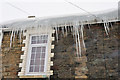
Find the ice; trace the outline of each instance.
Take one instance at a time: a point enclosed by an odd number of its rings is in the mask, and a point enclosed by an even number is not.
[[[58,41],[58,32],[57,27],[55,27],[56,35],[57,43]]]
[[[77,39],[78,41],[77,36],[76,29],[73,29],[76,31],[74,31],[76,43],[76,53],[78,57],[79,55],[78,47],[78,43]],[[75,27],[74,26],[74,28],[75,28]]]
[[[77,32],[78,38],[78,42],[79,54],[80,58],[81,56],[81,48],[80,39],[79,35],[80,37],[79,32],[78,28],[77,27]]]
[[[13,43],[15,38],[16,33],[14,30],[13,37]]]
[[[13,33],[14,33],[12,29],[12,31],[10,39],[10,49],[12,45]]]
[[[85,33],[83,31],[84,27],[82,21],[81,23],[81,34],[83,46],[85,49],[84,37],[83,33]]]
[[[40,18],[35,18],[29,19],[17,20],[0,24],[0,28],[7,28],[11,29],[12,33],[11,31],[10,44],[10,48],[12,45],[12,41],[14,41],[15,36],[18,35],[19,35],[20,42],[21,44],[21,39],[23,33],[24,35],[24,31],[31,28],[35,28],[36,30],[37,31],[43,27],[45,27],[45,30],[43,31],[47,32],[48,28],[49,27],[55,29],[56,33],[56,38],[58,43],[58,39],[59,37],[58,35],[59,27],[62,27],[62,32],[64,36],[65,33],[67,37],[68,31],[67,26],[70,26],[70,29],[73,34],[73,38],[75,38],[76,46],[76,52],[77,56],[81,56],[82,52],[82,48],[86,49],[85,48],[84,35],[84,25],[86,25],[87,23],[89,30],[91,24],[102,23],[104,24],[105,31],[108,36],[110,31],[109,26],[113,27],[111,22],[114,22],[119,21],[118,18],[118,11],[116,10],[112,10],[112,11],[100,13],[96,13],[97,19],[95,16],[91,16],[87,14],[81,15],[76,15],[64,16],[56,17]]]
[[[106,34],[109,35],[109,28],[108,23],[105,19],[104,24],[104,26]]]
[[[64,27],[62,27],[62,32],[64,36]]]
[[[67,35],[67,26],[65,25],[66,37]]]
[[[118,11],[116,8],[115,10],[107,11],[109,12],[94,13],[94,15],[95,15],[100,18],[96,18],[95,16],[91,16],[88,14],[84,14],[84,15],[82,14],[64,16],[54,17],[40,18],[42,17],[38,18],[29,18],[21,20],[16,20],[8,22],[7,22],[0,24],[0,27],[6,27],[10,28],[19,29],[21,28],[25,30],[26,29],[30,27],[38,27],[39,24],[41,27],[49,26],[47,27],[52,27],[60,25],[60,26],[63,25],[63,26],[66,25],[73,25],[75,21],[76,22],[80,22],[83,21],[85,25],[86,24],[101,23],[103,23],[102,20],[103,17],[106,17],[108,21],[106,22],[114,21],[118,21]],[[97,19],[97,23],[96,21]]]
[[[72,26],[70,26],[70,30],[72,33],[73,29]]]

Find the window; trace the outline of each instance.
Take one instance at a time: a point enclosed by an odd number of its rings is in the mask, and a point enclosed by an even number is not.
[[[19,63],[19,67],[21,67],[21,71],[19,73],[18,71],[18,76],[21,78],[46,78],[50,76],[51,75],[53,75],[53,70],[50,69],[50,66],[53,66],[53,61],[51,61],[51,57],[55,56],[54,55],[54,53],[51,53],[51,49],[54,49],[54,45],[52,45],[52,41],[54,41],[54,37],[52,37],[52,34],[56,33],[54,32],[56,31],[52,29],[54,28],[48,27],[47,29],[44,27],[39,27],[41,28],[33,29],[35,28],[29,29],[28,28],[26,32],[24,32],[23,36],[27,37],[23,40],[23,44],[24,42],[25,46],[23,46],[21,50],[25,52],[23,53],[25,54],[21,55],[20,59],[22,59],[22,63]]]
[[[34,73],[35,74],[45,74],[46,70],[46,61],[47,57],[46,59],[47,55],[47,51],[48,39],[48,35],[46,34],[43,34],[39,35],[31,35],[30,37],[29,52],[28,57],[29,55],[28,59],[29,58],[27,62],[28,63],[27,67],[28,65],[27,74],[31,74],[30,75]]]

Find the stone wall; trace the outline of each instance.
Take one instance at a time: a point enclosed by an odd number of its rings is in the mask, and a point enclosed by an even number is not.
[[[9,32],[4,32],[4,35],[2,43],[2,77],[5,78],[18,78],[17,73],[18,75],[19,70],[20,72],[19,63],[21,62],[20,57],[23,53],[21,50],[22,46],[24,46],[24,44],[22,44],[22,39],[20,43],[20,40],[18,35],[16,36],[15,37],[13,43],[12,41],[12,45],[10,48],[10,41],[11,33]]]
[[[89,29],[85,29],[86,35],[85,34],[86,39],[85,41],[87,50],[86,54],[88,61],[87,60],[88,76],[90,78],[116,78],[120,77],[118,75],[119,70],[118,69],[118,58],[120,50],[117,48],[119,48],[120,34],[119,36],[120,32],[120,31],[118,27],[120,27],[120,24],[118,23],[114,23],[112,27],[111,26],[109,35],[106,35],[106,33],[104,29],[102,24],[100,25],[93,25],[89,31]]]
[[[78,76],[83,76],[83,78],[117,78],[119,70],[118,69],[118,52],[120,52],[119,48],[118,50],[118,46],[120,39],[120,31],[118,27],[120,24],[116,23],[113,24],[113,29],[111,26],[109,36],[106,35],[104,28],[102,24],[91,25],[91,26],[90,30],[86,25],[86,28],[84,30],[84,37],[87,51],[82,53],[82,55],[81,59],[78,59],[75,54],[76,52],[75,41],[69,28],[68,27],[68,31],[67,35],[62,33],[61,29],[58,29],[61,31],[58,31],[59,37],[58,43],[57,40],[54,42],[52,43],[56,45],[55,46],[54,50],[51,51],[55,53],[55,54],[54,58],[52,58],[54,65],[53,63],[53,67],[50,68],[53,69],[54,73],[54,75],[50,77],[53,78],[63,78],[65,79],[70,78],[74,79],[76,76],[79,78]],[[21,47],[25,45],[21,43],[18,36],[17,35],[13,43],[13,45],[10,49],[10,34],[9,32],[5,32],[4,35],[2,45],[2,65],[3,73],[2,71],[3,78],[18,78],[17,73],[18,75],[18,71],[20,71],[19,64],[21,62],[20,57],[23,53],[21,50]],[[35,80],[34,78],[33,80]]]

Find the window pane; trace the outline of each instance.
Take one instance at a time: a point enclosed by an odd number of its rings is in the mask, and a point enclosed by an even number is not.
[[[42,53],[42,54],[41,58],[45,58],[45,53]]]
[[[42,35],[38,36],[33,36],[31,42],[32,44],[36,44],[47,43],[48,37],[48,35]]]
[[[47,43],[47,40],[43,40],[43,43]]]
[[[40,59],[40,54],[36,54],[36,59]]]
[[[44,72],[44,66],[41,66],[40,71],[40,72]]]
[[[34,60],[31,60],[30,65],[34,65]]]
[[[35,65],[40,65],[40,60],[38,59],[35,60]]]
[[[41,47],[37,47],[37,52],[41,52]]]
[[[36,36],[32,36],[32,41],[36,41]]]
[[[36,47],[32,47],[32,52],[35,52],[36,51]]]
[[[32,41],[32,44],[36,44],[36,41]]]
[[[34,59],[35,58],[35,54],[32,54],[31,57],[31,59]]]
[[[44,66],[44,60],[41,60],[41,65]]]
[[[42,47],[42,52],[45,52],[46,47]]]
[[[33,66],[30,66],[30,68],[29,72],[33,72]]]
[[[35,66],[34,72],[39,72],[39,66]]]

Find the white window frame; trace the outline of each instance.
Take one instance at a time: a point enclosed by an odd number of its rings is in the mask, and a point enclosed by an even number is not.
[[[26,67],[26,73],[24,74],[29,75],[47,75],[47,64],[48,58],[47,60],[48,56],[48,48],[49,38],[49,34],[34,34],[32,35],[33,34],[29,35],[30,37],[29,38],[29,42],[30,40],[28,47],[29,45],[28,49],[28,53],[27,57],[28,55],[27,60],[26,64],[28,65],[26,65],[27,69]],[[40,46],[46,46],[45,60],[44,71],[45,72],[29,72],[30,66],[31,57],[31,53],[32,47],[39,47]],[[32,39],[32,36],[40,36],[41,35],[48,35],[47,43],[35,44],[31,44],[32,40],[31,42]]]

